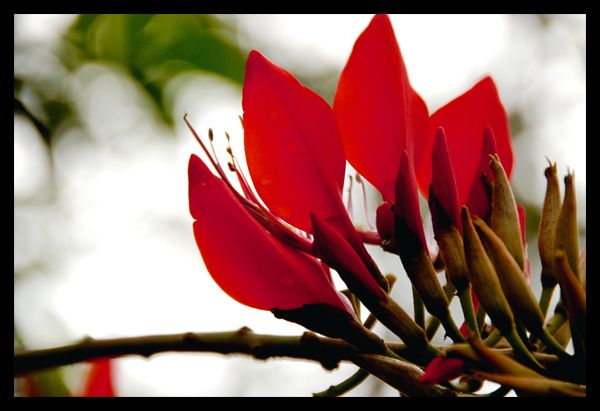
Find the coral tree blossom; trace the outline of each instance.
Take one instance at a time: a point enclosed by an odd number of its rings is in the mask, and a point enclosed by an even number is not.
[[[389,298],[379,287],[385,288],[377,278],[375,267],[349,217],[342,200],[346,160],[382,194],[384,203],[377,211],[377,229],[382,240],[398,234],[398,227],[407,227],[419,244],[419,253],[426,249],[418,202],[418,191],[427,199],[431,183],[438,201],[460,231],[459,210],[464,204],[483,219],[489,212],[489,202],[482,172],[491,177],[488,155],[497,153],[510,179],[512,173],[513,152],[508,119],[491,76],[485,77],[469,90],[430,115],[424,101],[412,87],[390,20],[386,15],[376,15],[357,40],[340,78],[332,109],[320,96],[301,84],[291,73],[271,62],[257,51],[252,51],[247,59],[243,95],[244,143],[249,172],[260,200],[250,190],[237,169],[246,196],[236,193],[218,165],[213,161],[220,176],[215,176],[197,156],[191,155],[189,166],[189,197],[195,238],[209,273],[225,292],[240,303],[275,313],[325,305],[354,315],[347,299],[334,288],[328,268],[316,255],[346,274],[348,285],[363,287],[378,305]],[[462,362],[439,359],[432,363],[426,382],[459,374],[464,371]],[[444,321],[449,305],[430,266],[432,285],[414,273],[410,280],[426,289],[435,286],[443,297],[426,305],[429,311],[435,306]],[[314,243],[289,229],[282,221],[316,237]]]
[[[298,308],[308,304],[328,304],[344,309],[351,309],[346,304],[345,297],[338,293],[333,286],[328,270],[314,258],[278,240],[261,225],[242,204],[224,181],[212,173],[198,156],[192,155],[189,164],[189,185],[190,213],[195,220],[193,227],[195,238],[205,264],[210,274],[215,281],[226,293],[237,301],[251,307],[264,310],[278,309],[287,310]]]
[[[394,186],[402,154],[405,150],[411,158],[420,192],[427,198],[432,175],[432,152],[436,134],[439,128],[443,127],[447,143],[447,151],[453,166],[459,205],[466,205],[474,182],[479,186],[482,159],[486,159],[490,147],[484,137],[484,130],[488,125],[493,132],[498,153],[510,178],[512,171],[513,151],[507,115],[500,101],[494,82],[490,77],[486,77],[465,93],[430,115],[424,102],[411,86],[405,65],[388,16],[379,15],[374,17],[369,25],[357,39],[348,62],[342,73],[334,101],[334,111],[338,120],[347,157],[351,165],[380,191],[384,200],[394,201]],[[474,196],[484,195],[478,187]]]
[[[273,63],[256,51],[252,51],[247,61],[243,93],[244,125],[244,142],[249,171],[257,192],[270,210],[288,223],[306,232],[313,231],[309,212],[314,211],[321,219],[334,228],[349,242],[368,268],[372,261],[363,245],[345,209],[342,198],[346,158],[336,118],[330,106],[318,95],[298,82],[291,73]]]

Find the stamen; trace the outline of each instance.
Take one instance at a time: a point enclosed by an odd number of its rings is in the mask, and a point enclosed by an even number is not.
[[[187,125],[190,130],[206,154],[211,162],[213,166],[220,176],[224,181],[228,182],[228,180],[220,166],[213,158],[193,127],[187,118],[188,112],[186,111],[183,118]],[[209,127],[209,141],[212,137],[212,131]]]
[[[243,190],[246,197],[242,196],[232,185],[218,162],[212,142],[214,138],[213,132],[210,128],[208,133],[212,149],[215,159],[210,153],[187,118],[188,112],[186,111],[183,118],[192,133],[208,157],[218,174],[229,189],[246,209],[255,216],[255,220],[265,228],[282,240],[299,249],[308,253],[312,253],[312,241],[291,230],[289,226],[273,214],[261,204],[250,188],[238,165],[236,164],[237,160],[234,155],[230,146],[227,150],[232,157],[232,162],[228,164],[229,169],[237,175]],[[227,139],[230,140],[229,136],[226,132]],[[239,117],[242,122],[243,126],[243,119]]]
[[[372,223],[369,216],[367,204],[366,188],[364,183],[362,179],[358,173],[356,173],[355,178],[357,182],[361,185],[362,189],[364,207],[364,211],[366,219],[366,221],[371,231],[376,231],[375,227]]]
[[[210,127],[208,132],[209,136],[209,140],[213,154],[214,157],[216,161],[220,168],[220,163],[216,154],[216,152],[213,145],[214,137],[213,132],[211,128]]]
[[[349,187],[347,191],[348,191],[347,211],[351,221],[353,221],[353,216],[352,197],[352,192],[353,180],[352,176],[348,176],[350,181]]]

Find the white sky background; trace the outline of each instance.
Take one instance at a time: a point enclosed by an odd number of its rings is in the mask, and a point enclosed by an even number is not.
[[[87,335],[97,338],[167,333],[226,331],[248,326],[258,333],[301,334],[303,328],[274,318],[272,314],[244,307],[226,296],[207,275],[193,239],[187,200],[187,162],[191,153],[201,152],[181,119],[174,139],[164,138],[165,131],[153,117],[145,96],[127,79],[94,65],[77,72],[68,87],[79,96],[78,107],[85,129],[66,128],[54,151],[58,191],[48,191],[49,156],[29,122],[15,116],[15,193],[15,270],[28,272],[14,284],[14,319],[28,347],[39,348],[71,343]],[[425,100],[431,112],[462,93],[487,73],[493,75],[508,111],[523,110],[527,132],[518,136],[514,188],[521,201],[541,205],[545,189],[546,156],[557,162],[561,177],[569,166],[576,171],[580,221],[585,228],[586,134],[586,84],[585,57],[586,16],[568,16],[552,20],[544,29],[534,16],[410,16],[391,16],[413,86]],[[117,361],[117,392],[122,395],[308,395],[340,382],[356,370],[351,364],[331,373],[314,364],[282,360],[265,362],[203,354],[162,354],[149,360],[132,357]],[[298,75],[332,68],[341,72],[356,39],[373,16],[268,16],[226,16],[239,23],[243,48],[259,50],[271,60]],[[178,79],[188,83],[176,99],[175,119],[187,112],[202,137],[209,126],[215,130],[217,154],[227,162],[223,130],[231,134],[234,153],[243,161],[242,132],[237,116],[241,114],[241,89],[212,76]],[[15,42],[39,42],[42,46],[58,38],[67,20],[50,16],[15,16]],[[15,71],[36,70],[45,77],[61,67],[41,50],[33,69],[15,56]],[[375,258],[383,269],[402,278],[393,296],[402,301],[401,288],[406,281],[397,259],[377,254]],[[73,387],[77,387],[80,367],[73,367],[65,373]],[[369,395],[374,387],[367,382],[352,394]],[[535,238],[529,240],[535,268],[537,261]],[[395,394],[383,384],[379,395]],[[392,337],[381,328],[375,330],[383,336]],[[410,312],[410,300],[400,303]]]

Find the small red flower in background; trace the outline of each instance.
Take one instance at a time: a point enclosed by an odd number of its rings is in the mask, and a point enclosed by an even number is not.
[[[99,359],[90,360],[92,366],[87,377],[83,391],[81,395],[83,397],[116,397],[112,380],[112,358],[110,357],[97,358]]]

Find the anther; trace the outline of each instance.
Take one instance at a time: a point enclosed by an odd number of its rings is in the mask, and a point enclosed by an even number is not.
[[[356,173],[355,178],[357,182],[361,185],[362,189],[363,196],[364,210],[367,224],[372,231],[376,230],[375,226],[373,225],[369,216],[367,205],[366,187],[362,179],[358,173]]]

